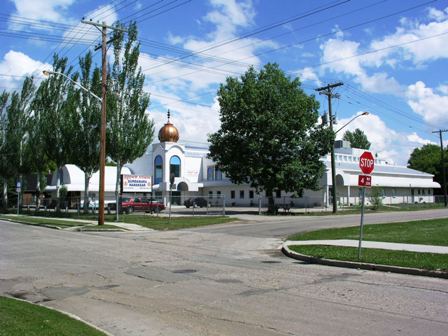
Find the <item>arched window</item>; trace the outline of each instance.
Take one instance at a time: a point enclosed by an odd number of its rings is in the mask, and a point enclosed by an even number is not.
[[[154,161],[154,184],[158,184],[162,182],[163,180],[163,160],[161,156],[159,155],[157,155]]]
[[[179,157],[177,156],[172,156],[170,159],[170,177],[173,173],[174,175],[174,177],[180,177],[181,169],[181,161]]]

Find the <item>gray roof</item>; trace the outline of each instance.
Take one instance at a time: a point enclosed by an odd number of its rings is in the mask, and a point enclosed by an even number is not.
[[[403,166],[385,165],[375,165],[373,174],[378,173],[384,173],[401,174],[414,175],[430,177],[434,175],[430,174],[412,169]],[[336,169],[351,170],[360,171],[358,163],[352,162],[344,162],[336,161]],[[327,161],[328,166],[331,164]]]

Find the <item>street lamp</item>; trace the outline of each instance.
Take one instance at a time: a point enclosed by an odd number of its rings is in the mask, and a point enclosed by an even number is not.
[[[348,122],[336,131],[335,134],[336,134],[340,131],[345,127],[356,119],[362,116],[369,115],[369,112],[365,111],[361,113],[354,117]]]
[[[336,173],[335,162],[334,141],[331,147],[331,165],[332,185],[332,197],[333,209],[333,213],[337,213],[336,192]],[[333,133],[335,134],[337,133],[353,121],[359,117],[364,116],[369,114],[369,112],[365,111],[353,118],[335,132]]]
[[[105,98],[104,100],[86,88],[63,73],[54,71],[44,70],[43,73],[45,76],[54,75],[60,75],[67,79],[95,98],[101,103],[102,107],[101,129],[100,138],[100,158],[99,156],[100,164],[100,172],[99,195],[98,221],[98,225],[104,225],[104,197],[105,175],[105,155],[106,133],[105,106]]]

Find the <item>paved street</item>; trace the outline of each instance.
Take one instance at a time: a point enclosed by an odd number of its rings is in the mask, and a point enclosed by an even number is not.
[[[279,218],[270,218],[260,223],[252,221],[245,224],[233,224],[171,232],[83,233],[60,231],[24,225],[0,222],[0,291],[72,313],[116,335],[322,335],[445,335],[448,328],[448,281],[441,279],[346,269],[305,264],[285,257],[276,249],[280,244],[278,237],[283,237],[292,232],[330,225],[341,226],[343,221],[355,225],[357,216],[337,217],[303,217]],[[447,215],[446,210],[432,212],[385,214],[390,221],[410,215],[414,218],[424,216],[431,217]],[[385,221],[383,217],[369,217],[366,222]]]

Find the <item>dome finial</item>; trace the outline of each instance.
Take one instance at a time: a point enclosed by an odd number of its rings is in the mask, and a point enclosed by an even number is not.
[[[168,123],[170,122],[170,110],[168,109],[167,113]]]

